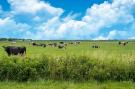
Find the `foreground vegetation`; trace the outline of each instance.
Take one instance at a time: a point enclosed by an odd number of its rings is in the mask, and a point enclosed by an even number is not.
[[[101,82],[109,80],[122,81],[135,81],[135,56],[130,53],[131,54],[109,54],[103,51],[102,51],[97,52],[96,50],[96,52],[90,55],[85,55],[79,56],[69,55],[61,57],[53,57],[45,55],[41,55],[40,57],[13,57],[15,56],[11,57],[4,56],[3,59],[0,60],[0,80],[2,81],[6,80],[21,81],[33,81],[42,79],[47,80],[45,79],[55,80],[59,80],[84,81],[95,80]]]
[[[0,82],[0,89],[134,89],[135,87],[135,83],[129,82],[106,82],[102,83],[94,82],[90,82],[78,83],[72,82],[56,81],[40,81],[38,82],[27,82],[23,83],[13,82]]]

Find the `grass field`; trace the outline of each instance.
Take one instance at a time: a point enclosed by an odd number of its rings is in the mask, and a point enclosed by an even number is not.
[[[135,42],[129,42],[126,46],[118,45],[118,41],[98,41],[94,42],[90,41],[82,41],[81,44],[77,45],[69,45],[68,44],[67,49],[61,49],[50,47],[34,47],[27,42],[23,42],[19,41],[15,44],[13,44],[10,42],[6,41],[2,41],[1,43],[0,41],[0,80],[4,82],[0,82],[0,89],[19,89],[17,88],[26,89],[134,89],[135,85],[134,83],[135,79]],[[22,56],[14,56],[8,57],[6,53],[2,47],[3,45],[22,46],[26,46],[27,50],[27,52],[26,56],[20,57]],[[96,49],[92,47],[93,43],[100,45],[100,48]],[[52,41],[37,41],[37,43],[49,43]],[[39,79],[46,80],[56,80],[54,81],[37,81],[37,82],[34,80],[41,80]],[[10,80],[12,81],[16,81],[17,82],[5,82]],[[98,81],[96,82],[89,82],[87,81],[92,81],[90,80]],[[24,83],[21,83],[17,81],[25,81]],[[118,81],[116,82],[105,82],[107,81]],[[72,81],[76,81],[78,83],[70,82]],[[80,83],[78,82],[82,81],[85,83]],[[31,82],[31,81],[35,81],[36,82]],[[124,81],[128,81],[126,82],[122,82]],[[128,82],[129,81],[133,81],[132,82]],[[61,81],[66,81],[64,82]]]
[[[0,89],[135,89],[135,84],[131,82],[105,82],[103,83],[93,82],[77,83],[71,82],[55,81],[42,81],[38,82],[28,82],[24,83],[10,82],[1,82],[0,85]]]
[[[129,42],[129,44],[124,47],[125,46],[120,46],[118,45],[118,41],[109,41],[103,42],[105,41],[98,42],[100,41],[94,42],[84,41],[80,43],[82,44],[78,45],[68,45],[66,50],[62,49],[64,50],[61,49],[49,47],[44,48],[40,47],[34,47],[29,44],[29,42],[17,42],[17,44],[13,44],[10,42],[6,42],[7,41],[3,42],[0,42],[0,46],[5,45],[11,45],[15,46],[17,45],[22,46],[22,45],[27,47],[27,56],[36,56],[42,54],[50,55],[54,56],[69,55],[67,54],[71,55],[69,54],[77,55],[90,54],[96,51],[96,52],[100,51],[105,52],[107,52],[109,56],[109,53],[118,54],[133,54],[135,50],[135,42]],[[94,44],[92,43],[96,43],[102,47],[99,49],[93,49],[91,46]],[[6,55],[6,54],[3,49],[4,48],[0,47],[0,55]],[[37,41],[37,43],[51,43],[51,41]],[[53,40],[52,42],[54,42]],[[56,40],[55,42],[57,42]]]

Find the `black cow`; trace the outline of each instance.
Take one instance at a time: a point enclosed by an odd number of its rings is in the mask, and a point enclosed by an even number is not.
[[[32,43],[33,46],[38,46],[38,44],[33,42]]]
[[[64,44],[64,42],[59,42],[60,44]]]
[[[7,52],[8,56],[15,55],[19,55],[20,53],[21,56],[25,54],[26,54],[26,47],[22,46],[23,47],[10,46],[3,46],[4,50]]]
[[[92,48],[99,48],[101,47],[97,45],[93,45]]]
[[[32,44],[33,46],[37,46],[46,47],[46,44],[41,43],[39,44],[33,42]]]
[[[60,49],[64,49],[62,48],[66,49],[67,45],[65,44],[62,44],[58,45],[59,50]]]

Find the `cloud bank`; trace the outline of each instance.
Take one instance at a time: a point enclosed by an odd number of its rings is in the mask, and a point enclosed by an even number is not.
[[[57,8],[52,6],[48,3],[38,0],[23,0],[23,3],[22,0],[8,0],[9,3],[11,7],[11,10],[7,12],[3,11],[0,5],[0,14],[4,15],[0,18],[0,37],[24,38],[47,40],[76,40],[96,39],[96,40],[100,39],[104,40],[113,39],[124,39],[135,38],[135,15],[134,11],[135,7],[135,0],[114,0],[110,3],[106,1],[104,3],[100,4],[95,4],[86,10],[86,12],[85,16],[83,16],[81,20],[77,20],[75,19],[75,15],[69,15],[63,18],[61,18],[62,13],[63,14],[64,10],[61,8]]]

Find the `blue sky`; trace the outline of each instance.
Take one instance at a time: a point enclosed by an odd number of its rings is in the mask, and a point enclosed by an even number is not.
[[[0,0],[0,38],[6,37],[9,38],[9,37],[14,38],[23,38],[43,40],[80,40],[78,39],[85,40],[89,40],[93,39],[95,40],[122,39],[135,39],[135,17],[134,13],[135,5],[135,0],[82,0],[31,0]]]
[[[65,16],[69,14],[70,13],[74,14],[78,13],[79,15],[77,19],[81,19],[80,18],[85,15],[87,8],[91,7],[92,5],[96,3],[97,4],[103,3],[105,0],[73,0],[75,1],[71,0],[43,0],[46,2],[50,3],[52,6],[57,7],[63,8],[65,12],[64,11],[63,16]]]
[[[72,14],[70,13],[75,14],[76,14],[77,12],[78,16],[79,17],[75,18],[80,20],[82,16],[84,16],[86,12],[87,8],[91,7],[92,5],[96,3],[97,4],[103,3],[105,0],[84,0],[86,1],[82,0],[73,0],[75,1],[71,0],[41,0],[47,3],[49,3],[53,6],[59,8],[59,7],[63,9],[64,9],[64,14],[63,12],[62,17],[64,17],[68,15],[69,13]],[[10,9],[10,5],[7,0],[0,0],[0,4],[1,4],[3,10],[5,11],[9,11]]]

